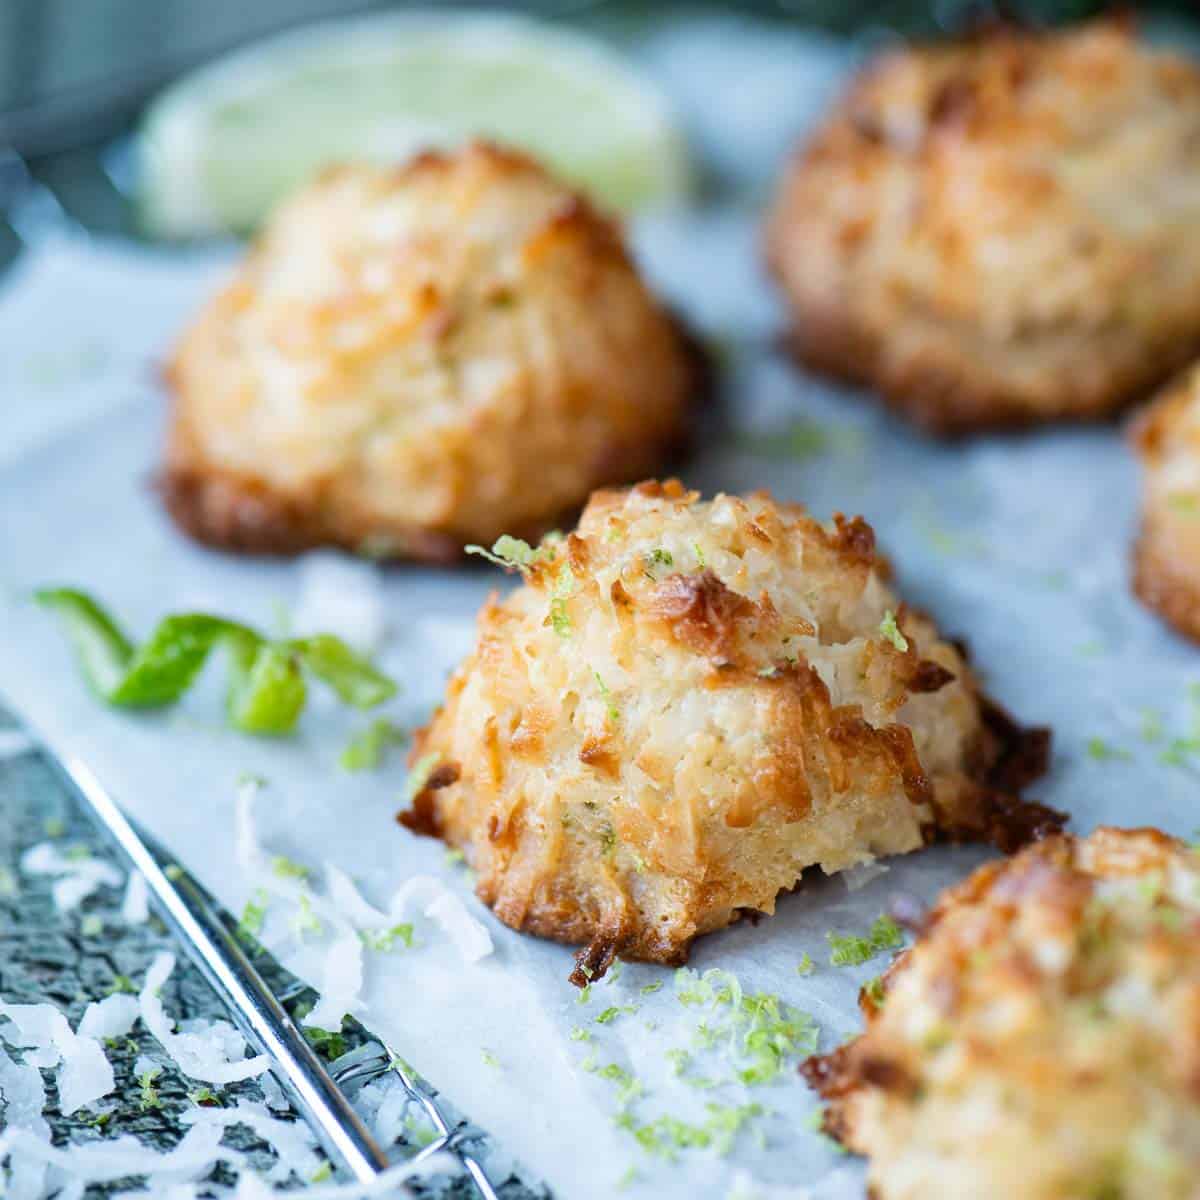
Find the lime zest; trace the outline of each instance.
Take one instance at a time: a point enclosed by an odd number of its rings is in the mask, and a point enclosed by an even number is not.
[[[556,549],[553,543],[540,545],[535,548],[524,540],[505,534],[497,538],[490,550],[476,544],[469,544],[464,547],[465,553],[481,557],[492,563],[510,571],[518,570],[524,573],[537,561],[551,561],[555,558]]]
[[[878,627],[879,633],[891,643],[895,649],[902,653],[907,652],[910,643],[899,627],[894,610],[887,609]]]
[[[885,951],[902,947],[904,943],[903,931],[896,922],[886,915],[881,915],[873,923],[867,936],[825,934],[831,949],[830,964],[837,967],[861,965]]]
[[[345,771],[356,772],[377,769],[381,764],[388,749],[405,744],[408,739],[408,732],[396,723],[381,717],[352,737],[343,750],[339,758],[339,764]]]

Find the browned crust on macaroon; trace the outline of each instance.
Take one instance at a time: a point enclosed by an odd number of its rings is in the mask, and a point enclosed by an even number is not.
[[[184,333],[164,375],[173,400],[160,492],[170,515],[183,531],[205,544],[239,553],[290,555],[321,546],[431,562],[453,562],[469,542],[489,544],[504,533],[530,541],[574,518],[592,489],[660,473],[688,449],[700,409],[711,398],[712,366],[702,345],[645,284],[616,223],[526,155],[478,141],[453,152],[429,152],[394,170],[360,165],[329,169],[276,213],[229,286],[212,298]]]
[[[1144,524],[1133,551],[1133,590],[1142,603],[1157,613],[1181,635],[1200,643],[1200,564],[1190,569],[1175,556],[1164,552],[1157,539],[1157,531],[1149,518]]]
[[[809,140],[786,165],[763,235],[764,255],[792,310],[788,346],[800,363],[870,390],[883,404],[929,432],[947,436],[1110,417],[1154,388],[1200,351],[1200,310],[1193,299],[1200,261],[1188,252],[1191,216],[1168,204],[1148,217],[1143,175],[1161,174],[1164,186],[1196,177],[1195,126],[1200,117],[1200,73],[1189,59],[1147,46],[1125,20],[1102,19],[1054,32],[1003,25],[968,39],[886,52],[859,74]],[[1125,154],[1136,139],[1147,156],[1141,174]],[[1120,217],[1125,208],[1144,214],[1138,229]],[[1068,165],[1086,159],[1088,172],[1073,174]]]
[[[340,514],[338,523],[322,518],[319,499],[283,496],[262,482],[238,477],[229,473],[168,466],[154,483],[173,522],[194,540],[213,548],[236,554],[271,556],[294,556],[320,547],[334,546],[380,558],[400,557],[436,564],[452,563],[463,556],[461,540],[436,531],[414,527],[389,527],[385,541],[374,544],[370,534],[352,536],[340,526],[348,514]]]
[[[1196,496],[1197,511],[1175,511],[1156,477],[1168,461],[1188,456],[1200,461],[1200,439],[1187,426],[1200,376],[1200,368],[1192,368],[1172,383],[1130,426],[1129,443],[1142,461],[1144,478],[1141,526],[1132,553],[1132,588],[1139,599],[1183,636],[1200,642],[1200,495]]]
[[[1048,732],[1024,730],[983,696],[961,652],[942,637],[931,619],[871,585],[879,577],[873,531],[861,518],[816,522],[800,506],[778,505],[766,494],[717,499],[719,517],[675,479],[595,495],[577,530],[523,570],[523,585],[480,613],[477,649],[449,682],[444,704],[414,740],[413,759],[432,754],[461,765],[461,780],[429,798],[437,813],[414,812],[406,824],[464,850],[477,874],[477,894],[509,927],[589,949],[582,961],[594,975],[609,955],[673,964],[685,961],[694,937],[737,920],[746,909],[766,910],[814,862],[834,871],[869,856],[909,852],[934,839],[987,840],[1007,851],[1062,824],[1062,814],[1020,800],[1020,790],[1047,767]],[[835,693],[823,672],[851,644]],[[884,612],[892,612],[903,639],[883,632]],[[870,595],[870,617],[844,597]],[[843,802],[855,824],[838,820]]]
[[[251,556],[290,557],[320,548],[335,547],[381,560],[407,560],[446,566],[464,560],[464,546],[476,536],[472,532],[389,523],[383,526],[360,514],[337,509],[317,488],[302,496],[282,494],[264,481],[205,465],[186,438],[176,433],[166,464],[152,482],[175,526],[196,541],[219,551]],[[665,442],[611,447],[592,465],[596,486],[632,483],[682,462],[693,449],[697,425],[712,408],[715,394],[715,368],[710,352],[680,316],[670,314],[693,380],[684,421]],[[573,524],[580,510],[574,506],[533,525],[497,529],[534,544],[547,532]],[[172,369],[163,373],[168,387],[175,388]]]
[[[1058,394],[1064,410],[1049,419],[1030,406],[1028,398],[1021,393],[988,385],[981,376],[972,378],[931,354],[925,362],[906,363],[901,371],[888,361],[884,343],[857,325],[847,310],[818,311],[809,307],[795,316],[795,322],[782,341],[783,350],[802,366],[856,388],[869,389],[862,394],[936,437],[954,439],[985,432],[1024,432],[1043,426],[1049,421],[1096,422],[1109,420],[1153,391],[1200,351],[1200,338],[1170,347],[1123,371],[1113,371],[1111,388],[1068,391],[1072,384]]]
[[[1185,844],[1155,829],[1101,827],[1086,838],[1052,837],[1010,859],[988,863],[940,894],[911,947],[893,960],[877,988],[859,995],[865,1025],[858,1038],[804,1062],[800,1073],[824,1101],[823,1130],[849,1149],[869,1157],[870,1180],[882,1195],[912,1197],[944,1182],[946,1195],[1033,1196],[1041,1198],[1106,1194],[1191,1197],[1196,1167],[1198,1028],[1196,856]],[[1130,1181],[1148,1182],[1134,1149],[1154,1128],[1160,1159],[1179,1169],[1128,1192]],[[979,1113],[992,1105],[995,1120],[952,1124],[957,1112]],[[1010,1156],[1025,1143],[1037,1151],[1027,1164]],[[1137,995],[1137,1004],[1108,1004],[1115,995]]]

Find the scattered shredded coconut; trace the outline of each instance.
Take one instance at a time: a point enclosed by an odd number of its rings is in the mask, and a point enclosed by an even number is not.
[[[316,1142],[310,1129],[300,1120],[285,1121],[273,1116],[263,1104],[242,1099],[232,1108],[195,1108],[181,1114],[182,1122],[193,1127],[210,1126],[222,1131],[235,1124],[246,1125],[276,1150],[278,1161],[266,1177],[274,1183],[285,1183],[293,1171],[306,1183],[319,1168],[323,1159],[316,1153]]]
[[[113,865],[103,860],[87,856],[75,858],[66,856],[53,842],[43,842],[32,847],[23,854],[20,861],[21,870],[28,875],[60,876],[52,886],[52,895],[56,908],[61,912],[71,911],[101,886],[120,887],[124,877]]]
[[[264,1099],[268,1108],[275,1111],[290,1111],[290,1105],[280,1085],[274,1076],[268,1072],[260,1077],[259,1085],[263,1093]]]
[[[349,875],[333,863],[327,862],[324,868],[327,892],[330,901],[341,916],[357,929],[374,929],[387,927],[393,923],[388,915],[370,904],[363,896]]]
[[[101,1040],[126,1036],[131,1031],[139,1015],[138,1003],[135,996],[123,993],[114,993],[97,1002],[90,1003],[84,1013],[77,1028],[77,1035]]]
[[[403,1185],[408,1181],[425,1179],[435,1175],[456,1171],[458,1167],[455,1159],[447,1153],[440,1152],[415,1164],[399,1163],[382,1172],[368,1183],[325,1183],[306,1188],[304,1194],[305,1200],[352,1200],[396,1193],[411,1197],[415,1194]],[[245,1170],[239,1177],[232,1200],[277,1200],[276,1194],[262,1178]]]
[[[156,957],[147,974],[144,986],[138,998],[139,1010],[144,1024],[183,1073],[195,1079],[222,1085],[259,1075],[268,1069],[268,1059],[261,1055],[248,1058],[232,1058],[227,1051],[226,1035],[223,1030],[208,1029],[203,1032],[174,1032],[174,1023],[167,1015],[159,995],[160,990],[174,969],[176,957],[168,952],[161,952]]]
[[[334,1032],[341,1030],[343,1017],[360,1011],[363,980],[363,957],[362,942],[353,928],[342,921],[336,928],[334,939],[328,949],[322,967],[322,977],[318,1001],[305,1019],[306,1024]]]
[[[384,601],[379,568],[371,563],[350,558],[332,551],[321,551],[305,555],[300,564],[299,596],[293,616],[293,633],[297,636],[325,633],[334,634],[355,648],[365,652],[375,651],[383,641],[386,630]]]
[[[31,752],[36,748],[36,744],[30,735],[21,729],[1,729],[0,734],[0,761],[11,759]]]
[[[58,1067],[57,1083],[61,1113],[68,1115],[110,1093],[115,1085],[113,1071],[99,1043],[94,1038],[75,1034],[61,1011],[52,1004],[10,1005],[0,1003],[0,1018],[8,1018],[16,1028],[15,1035],[5,1034],[5,1039],[24,1050],[26,1063],[36,1067]]]
[[[432,876],[415,876],[400,887],[393,896],[390,905],[390,918],[394,923],[403,920],[409,903],[421,906],[424,915],[439,925],[466,963],[475,963],[493,952],[493,943],[489,932],[483,924],[469,913],[461,898]]]
[[[52,1146],[23,1129],[7,1129],[0,1137],[0,1161],[10,1154],[14,1162],[35,1161],[52,1166],[63,1172],[76,1185],[104,1183],[131,1176],[146,1175],[162,1183],[204,1178],[219,1161],[238,1167],[244,1160],[240,1152],[221,1144],[222,1130],[211,1126],[198,1126],[190,1130],[173,1149],[164,1153],[143,1144],[134,1136],[125,1135],[101,1141],[75,1144],[60,1149]]]
[[[6,1128],[21,1131],[44,1143],[50,1143],[49,1126],[42,1113],[46,1105],[46,1095],[40,1071],[31,1063],[17,1064],[0,1049],[0,1092],[4,1100],[3,1118]],[[45,1191],[46,1165],[39,1160],[25,1156],[12,1160],[6,1191],[7,1200],[39,1200]]]
[[[868,884],[876,878],[888,872],[890,868],[887,864],[877,861],[871,861],[848,868],[841,872],[841,877],[846,888],[850,892],[855,892]]]
[[[122,918],[131,925],[140,925],[147,922],[149,915],[148,892],[147,881],[140,871],[134,870],[129,877],[121,909]]]

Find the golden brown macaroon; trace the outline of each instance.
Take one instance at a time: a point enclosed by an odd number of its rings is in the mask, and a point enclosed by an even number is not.
[[[887,402],[922,427],[945,433],[1102,416],[1151,388],[1190,358],[1200,341],[1200,74],[1193,62],[1140,43],[1128,24],[1109,19],[1054,33],[1004,29],[961,42],[893,51],[863,73],[785,172],[766,228],[767,258],[793,310],[795,349],[814,368],[876,388]]]
[[[614,955],[673,964],[684,960],[693,937],[732,923],[743,909],[772,913],[777,895],[817,863],[827,872],[916,849],[934,837],[989,838],[1010,848],[1059,815],[1014,799],[1021,782],[1044,769],[1046,731],[1024,735],[983,699],[961,653],[893,595],[876,555],[871,528],[859,518],[820,524],[797,505],[777,504],[766,493],[706,501],[672,481],[594,494],[575,533],[521,554],[523,586],[481,610],[477,648],[452,677],[443,706],[416,741],[417,772],[430,771],[402,822],[462,849],[478,877],[477,894],[514,928],[585,946],[576,982],[604,970]]]
[[[1140,598],[1182,633],[1200,642],[1200,365],[1178,378],[1134,424],[1133,439],[1144,468],[1142,529],[1134,553],[1134,588]]]
[[[1053,837],[1006,861],[989,864],[940,898],[917,941],[885,974],[879,1004],[864,990],[867,1029],[857,1040],[805,1065],[805,1073],[828,1100],[825,1128],[851,1149],[870,1156],[870,1195],[884,1200],[1195,1200],[1200,1176],[1200,855],[1155,830],[1101,829],[1084,839]]]
[[[279,210],[232,282],[209,303],[185,334],[168,372],[174,401],[162,487],[176,522],[200,540],[231,550],[289,553],[328,543],[387,556],[453,559],[469,541],[489,543],[506,530],[535,537],[581,505],[595,486],[653,472],[684,436],[687,407],[697,384],[694,358],[677,325],[643,285],[615,226],[523,155],[479,143],[452,154],[423,154],[402,168],[346,167],[328,171]]]

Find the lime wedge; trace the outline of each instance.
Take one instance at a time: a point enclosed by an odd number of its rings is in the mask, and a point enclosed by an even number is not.
[[[499,14],[410,11],[318,25],[266,39],[190,74],[163,92],[145,113],[139,140],[139,208],[145,230],[157,236],[185,237],[252,230],[279,200],[332,160],[399,161],[421,147],[451,147],[477,135],[528,150],[608,207],[622,212],[678,204],[688,192],[689,171],[684,140],[663,96],[611,51],[587,37],[523,18]]]

